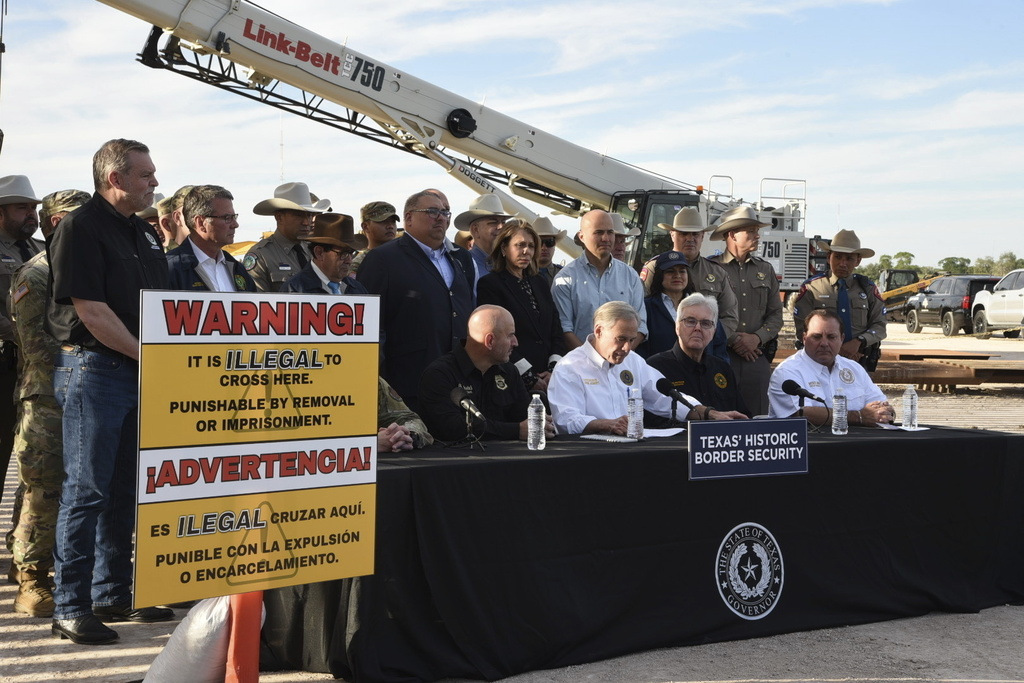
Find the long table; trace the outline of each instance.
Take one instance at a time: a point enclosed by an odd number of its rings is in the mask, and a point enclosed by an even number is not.
[[[488,444],[488,451],[423,451],[415,457],[381,458],[378,471],[378,541],[375,576],[268,591],[262,668],[328,672],[355,682],[433,681],[446,677],[497,679],[525,671],[562,667],[654,648],[739,639],[918,615],[937,610],[965,613],[1024,599],[1024,435],[949,429],[905,433],[853,428],[848,436],[809,435],[809,474],[706,481],[688,481],[686,441],[681,437],[615,445],[559,438],[538,456],[517,443]],[[737,589],[759,606],[729,605],[730,588]],[[739,547],[733,540],[750,533],[774,542]]]

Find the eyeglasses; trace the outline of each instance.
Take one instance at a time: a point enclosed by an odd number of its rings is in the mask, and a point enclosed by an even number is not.
[[[699,325],[702,330],[708,331],[714,329],[716,325],[715,321],[704,319],[698,319],[691,317],[685,317],[680,322],[686,327],[691,329],[695,328]]]
[[[449,218],[451,217],[452,213],[451,211],[432,207],[425,209],[413,209],[409,212],[419,212],[427,214],[433,221],[440,217]]]
[[[212,215],[208,215],[204,216],[205,218],[216,219],[220,219],[226,222],[230,222],[236,220],[239,216],[239,214],[235,213],[234,214]]]
[[[556,238],[542,238],[541,243],[544,247],[549,248],[553,248],[556,243]]]

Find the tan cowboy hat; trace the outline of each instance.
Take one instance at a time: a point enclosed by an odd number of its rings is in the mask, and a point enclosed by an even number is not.
[[[714,226],[708,239],[715,240],[724,240],[727,233],[734,230],[747,229],[754,227],[769,227],[771,223],[765,223],[758,220],[756,212],[750,205],[740,205],[723,212]]]
[[[21,175],[11,175],[0,178],[0,205],[28,203],[41,203],[41,199],[35,197],[34,191],[27,176]]]
[[[311,194],[307,185],[301,182],[291,182],[280,185],[276,188],[272,199],[263,200],[253,208],[253,213],[260,215],[273,215],[274,211],[285,210],[293,210],[314,213],[322,213],[330,207],[331,203],[328,199],[317,199]]]
[[[464,249],[469,249],[469,241],[473,239],[471,233],[467,230],[458,230],[452,240],[456,245]]]
[[[145,220],[157,217],[158,213],[157,204],[166,197],[160,193],[154,193],[153,203],[148,207],[136,213],[136,216]]]
[[[635,227],[629,230],[626,230],[624,220],[620,214],[616,212],[609,212],[609,216],[611,217],[614,229],[616,234],[631,237],[640,236],[640,229]]]
[[[840,230],[833,238],[830,245],[821,244],[826,252],[851,253],[859,255],[863,257],[871,257],[875,255],[875,251],[867,248],[862,248],[860,240],[854,231],[850,230]]]
[[[680,209],[675,216],[672,224],[660,223],[657,226],[666,230],[673,230],[683,232],[703,232],[707,230],[703,218],[697,208],[688,206]]]
[[[363,234],[355,234],[353,217],[338,213],[321,213],[314,218],[314,226],[312,235],[299,237],[300,240],[321,244],[326,244],[339,247],[348,247],[357,251],[364,249],[368,246],[368,239]]]
[[[464,230],[468,229],[470,224],[474,221],[481,218],[495,216],[502,218],[507,218],[512,217],[508,214],[504,213],[500,198],[497,194],[484,194],[479,196],[472,201],[468,210],[458,215],[454,220],[454,224],[457,229]]]
[[[547,236],[552,236],[556,238],[556,242],[561,242],[567,235],[567,230],[557,230],[550,219],[544,216],[541,216],[532,222],[532,226],[537,235],[542,237]]]

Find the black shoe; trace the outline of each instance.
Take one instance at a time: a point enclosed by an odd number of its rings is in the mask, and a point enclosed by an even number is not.
[[[81,617],[66,619],[53,619],[51,631],[54,636],[58,636],[62,639],[69,639],[77,644],[92,645],[110,643],[119,639],[117,632],[105,626],[93,615],[86,615]]]
[[[104,622],[116,622],[123,621],[143,623],[150,623],[170,620],[174,618],[174,611],[168,608],[150,607],[134,609],[127,605],[93,606],[93,614]]]

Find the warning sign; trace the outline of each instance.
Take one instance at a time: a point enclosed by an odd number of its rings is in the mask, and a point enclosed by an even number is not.
[[[377,298],[309,295],[143,292],[140,376],[140,435],[135,606],[161,604],[372,573],[375,520],[377,368],[379,307]]]

